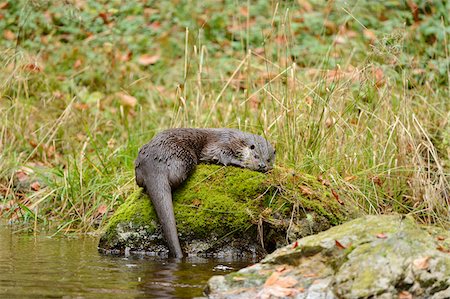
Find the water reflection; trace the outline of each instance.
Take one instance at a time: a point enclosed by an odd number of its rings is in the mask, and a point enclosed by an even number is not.
[[[182,261],[178,260],[170,260],[158,257],[140,256],[131,255],[127,257],[102,255],[97,252],[97,239],[88,237],[78,238],[50,238],[43,236],[35,236],[13,234],[10,228],[0,224],[0,298],[55,297],[74,298],[189,298],[201,296],[205,284],[210,276],[230,272],[229,270],[214,272],[214,267],[218,265],[224,265],[232,267],[236,270],[255,261],[243,261],[195,258],[189,258]]]

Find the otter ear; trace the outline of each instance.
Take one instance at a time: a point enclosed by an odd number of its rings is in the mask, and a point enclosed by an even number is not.
[[[255,145],[253,143],[250,147],[251,150],[255,149]]]

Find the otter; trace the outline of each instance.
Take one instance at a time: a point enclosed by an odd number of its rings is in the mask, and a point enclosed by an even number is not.
[[[179,242],[172,202],[172,191],[185,181],[198,163],[202,162],[242,167],[265,173],[273,167],[275,152],[274,148],[266,139],[261,136],[240,131],[235,129],[221,128],[198,129],[194,128],[176,128],[165,130],[158,134],[148,143],[141,148],[135,161],[135,177],[137,185],[143,188],[152,201],[162,227],[163,234],[169,246],[169,254],[177,258],[183,257],[183,253]]]

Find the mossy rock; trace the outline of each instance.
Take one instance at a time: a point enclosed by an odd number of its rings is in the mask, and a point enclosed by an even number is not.
[[[287,233],[291,238],[311,234],[328,228],[334,224],[339,223],[348,217],[348,212],[331,197],[328,190],[314,178],[304,175],[300,176],[286,175],[280,170],[265,174],[241,168],[212,165],[200,165],[182,186],[173,193],[174,209],[179,236],[184,252],[192,254],[233,255],[260,255],[284,243]],[[160,227],[150,200],[141,189],[137,189],[114,214],[107,225],[99,245],[99,249],[123,252],[128,250],[158,253],[167,253],[167,249],[161,234]],[[314,193],[302,194],[299,184],[309,186]],[[261,245],[258,228],[263,228],[265,249]],[[301,212],[292,217],[293,208],[301,207]]]
[[[264,258],[261,262],[225,276],[214,276],[209,280],[206,292],[211,298],[246,298],[269,297],[276,292],[290,298],[399,298],[404,294],[411,298],[450,298],[450,232],[437,227],[425,227],[416,223],[412,217],[397,215],[378,215],[359,218],[315,235],[302,238],[289,245],[279,249]]]

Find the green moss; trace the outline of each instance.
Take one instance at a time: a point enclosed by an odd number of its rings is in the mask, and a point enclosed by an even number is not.
[[[258,207],[260,203],[259,196],[264,190],[266,175],[245,169],[233,167],[225,167],[214,165],[199,165],[193,175],[187,180],[185,184],[174,193],[174,206],[179,232],[183,235],[194,235],[201,238],[208,237],[212,234],[216,236],[223,236],[229,233],[235,233],[244,231],[252,224],[252,217],[258,216]]]
[[[174,212],[181,241],[187,241],[196,239],[213,240],[220,240],[225,237],[235,236],[241,239],[256,240],[256,225],[261,218],[270,224],[270,228],[265,230],[269,237],[271,228],[279,233],[286,229],[287,219],[291,219],[293,211],[301,211],[295,215],[297,219],[303,219],[309,215],[320,215],[320,217],[309,217],[317,222],[325,222],[325,225],[310,225],[318,228],[310,230],[308,234],[328,228],[332,224],[340,223],[345,217],[345,210],[329,194],[328,188],[317,181],[314,177],[306,175],[293,175],[280,171],[275,171],[269,174],[265,174],[245,169],[234,167],[226,167],[215,165],[198,165],[194,173],[173,194]],[[128,242],[116,241],[118,233],[128,238],[131,234],[134,243],[138,236],[144,235],[149,239],[153,239],[157,228],[158,221],[150,200],[139,188],[128,197],[126,201],[116,212],[109,222],[102,240],[128,246]],[[306,186],[312,193],[305,193],[301,186]],[[294,210],[295,206],[302,208]]]

